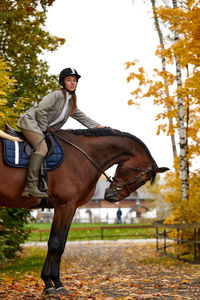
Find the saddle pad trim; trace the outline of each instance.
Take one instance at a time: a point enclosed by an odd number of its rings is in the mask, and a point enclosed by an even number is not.
[[[19,163],[19,145],[17,141],[14,141],[15,145],[15,164],[18,165]]]

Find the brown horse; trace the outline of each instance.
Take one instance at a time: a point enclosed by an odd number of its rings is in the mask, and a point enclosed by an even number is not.
[[[105,193],[105,199],[111,202],[116,202],[122,200],[149,180],[153,180],[157,173],[166,172],[168,168],[158,168],[148,149],[142,141],[130,134],[117,131],[108,128],[100,129],[68,130],[59,130],[54,133],[59,140],[64,150],[65,158],[63,163],[56,169],[48,173],[48,184],[49,198],[51,206],[54,210],[54,216],[49,239],[47,256],[42,271],[41,276],[45,284],[44,292],[47,294],[66,294],[66,290],[63,286],[60,280],[60,263],[62,254],[64,250],[69,229],[74,215],[77,208],[89,201],[94,193],[96,184],[102,172],[116,164],[118,165],[115,175],[113,179],[108,178],[110,184]],[[0,205],[13,208],[30,208],[40,205],[41,199],[37,198],[24,198],[20,196],[25,184],[27,170],[22,168],[13,168],[6,165],[3,158],[2,151],[4,151],[0,142],[0,169],[2,175],[0,179]]]

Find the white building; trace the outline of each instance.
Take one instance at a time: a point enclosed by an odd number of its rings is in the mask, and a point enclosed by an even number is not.
[[[112,224],[116,223],[117,218],[116,214],[119,207],[121,208],[122,212],[122,223],[138,223],[141,218],[146,219],[152,219],[157,217],[157,213],[156,208],[153,208],[153,200],[139,190],[132,195],[119,202],[115,203],[110,203],[104,200],[104,193],[106,188],[110,184],[101,178],[97,184],[96,190],[92,198],[89,202],[82,206],[77,209],[74,217],[73,222],[80,223],[103,223]],[[53,215],[53,209],[45,209],[43,212],[40,208],[39,210],[33,210],[33,215],[38,222],[42,222],[47,223],[52,221]]]
[[[115,203],[110,203],[104,200],[104,193],[106,188],[110,184],[103,179],[100,179],[97,184],[95,193],[90,201],[76,210],[76,214],[75,214],[73,222],[82,223],[107,223],[109,224],[116,223],[117,216],[116,216],[118,208],[120,207],[122,211],[122,223],[136,223],[142,218],[149,219],[156,218],[156,208],[152,208],[152,204],[153,200],[145,198],[145,196],[142,192],[138,191],[132,195],[119,202]]]

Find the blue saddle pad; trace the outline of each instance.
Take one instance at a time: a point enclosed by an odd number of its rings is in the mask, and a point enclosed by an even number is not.
[[[11,140],[2,139],[3,143],[4,155],[4,159],[7,165],[8,165],[12,167],[27,168],[28,167],[29,157],[25,152],[23,148],[23,142],[9,141]],[[58,167],[63,162],[64,158],[64,153],[62,148],[58,141],[54,138],[54,149],[51,155],[46,158],[45,159],[46,163],[47,171],[50,171]]]

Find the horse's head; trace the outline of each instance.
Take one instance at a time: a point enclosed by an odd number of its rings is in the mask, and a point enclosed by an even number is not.
[[[133,192],[146,183],[146,182],[151,180],[151,183],[153,183],[156,175],[157,173],[161,173],[165,172],[170,169],[163,167],[161,168],[157,167],[156,163],[153,163],[150,167],[144,168],[135,167],[127,164],[128,163],[121,163],[123,164],[119,164],[117,168],[114,176],[112,182],[111,182],[109,187],[105,190],[105,194],[104,196],[105,200],[106,200],[113,203],[117,202],[127,197]]]

